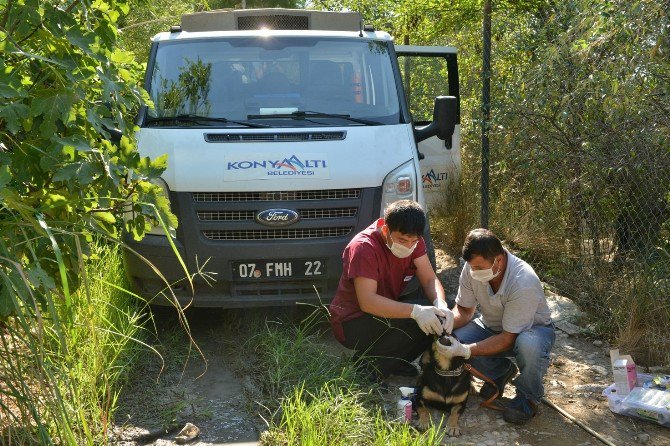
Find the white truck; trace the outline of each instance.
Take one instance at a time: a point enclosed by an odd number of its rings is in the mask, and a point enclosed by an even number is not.
[[[456,51],[453,47],[395,46],[390,35],[363,25],[359,14],[300,10],[268,9],[206,12],[182,16],[181,25],[153,37],[145,85],[156,107],[139,112],[138,149],[143,156],[168,155],[168,166],[160,182],[180,223],[174,235],[157,228],[139,242],[127,237],[128,245],[159,269],[179,301],[197,306],[230,307],[284,305],[317,300],[328,302],[334,294],[341,271],[341,253],[350,239],[380,216],[388,203],[401,199],[413,199],[428,207],[445,197],[447,183],[456,179],[460,170],[459,84]],[[128,250],[123,258],[133,286],[148,298],[165,294],[165,283],[145,261]],[[195,296],[191,291],[168,236],[191,272],[204,268],[216,281],[194,280]],[[425,240],[432,246],[428,229]]]

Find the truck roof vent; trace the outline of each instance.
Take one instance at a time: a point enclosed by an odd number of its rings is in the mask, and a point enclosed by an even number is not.
[[[266,8],[264,9],[253,9],[235,10],[225,9],[201,12],[183,15],[181,19],[182,30],[188,32],[251,30],[257,30],[264,28],[275,30],[322,30],[345,31],[361,31],[361,15],[354,12],[333,12],[298,9]]]
[[[256,30],[264,28],[275,30],[309,30],[308,16],[288,15],[267,15],[265,16],[238,16],[238,30]]]
[[[346,131],[335,131],[331,132],[300,132],[278,133],[204,133],[205,142],[212,143],[237,143],[270,142],[299,142],[344,140],[346,137]]]

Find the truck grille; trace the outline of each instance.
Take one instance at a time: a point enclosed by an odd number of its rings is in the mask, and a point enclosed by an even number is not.
[[[354,229],[359,227],[359,218],[369,219],[362,205],[366,192],[362,189],[333,189],[317,190],[253,192],[192,192],[184,195],[192,200],[194,228],[201,237],[223,243],[227,241],[243,241],[321,239],[343,238],[353,235]],[[258,213],[275,207],[288,209],[298,212],[300,218],[292,224],[284,226],[270,226],[256,220]]]
[[[311,239],[318,238],[339,237],[347,235],[352,231],[353,227],[327,227],[323,228],[287,229],[276,229],[234,230],[204,230],[202,235],[211,240],[264,240]]]
[[[199,221],[247,221],[254,220],[255,211],[198,211],[197,213]]]
[[[244,211],[228,210],[223,211],[197,211],[199,221],[251,221],[255,219],[255,215],[257,211],[251,210]],[[303,209],[299,210],[300,218],[305,220],[316,219],[348,218],[357,216],[357,208],[327,208],[325,209]]]
[[[347,218],[356,216],[357,208],[334,208],[330,209],[305,209],[299,210],[299,212],[301,219],[319,219],[342,218]]]
[[[309,200],[358,199],[360,196],[361,189],[331,189],[327,190],[289,191],[253,192],[193,192],[193,198],[195,202],[230,202],[253,201],[284,201]]]
[[[238,17],[238,30],[257,30],[263,28],[267,28],[275,30],[308,30],[309,26],[308,17],[304,15],[278,15],[252,16],[242,16]]]

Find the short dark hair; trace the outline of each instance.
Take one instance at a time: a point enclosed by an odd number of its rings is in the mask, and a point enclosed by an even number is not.
[[[489,230],[484,228],[479,228],[470,231],[465,240],[462,250],[462,256],[465,261],[469,261],[475,256],[480,256],[489,261],[493,261],[497,255],[503,254],[504,252],[501,242],[495,234]]]
[[[423,235],[426,224],[426,216],[424,211],[418,203],[410,200],[399,200],[388,205],[384,212],[384,220],[390,231],[397,231],[403,234],[420,236]]]

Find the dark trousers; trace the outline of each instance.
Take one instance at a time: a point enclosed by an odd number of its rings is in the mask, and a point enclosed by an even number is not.
[[[411,362],[424,352],[432,341],[432,337],[425,334],[413,319],[387,319],[366,313],[362,316],[342,323],[345,339],[343,346],[355,350],[355,357],[365,357],[378,372],[384,377],[393,373],[401,364]],[[406,296],[401,296],[401,301],[423,305],[431,305],[423,294],[421,287],[418,290]]]

